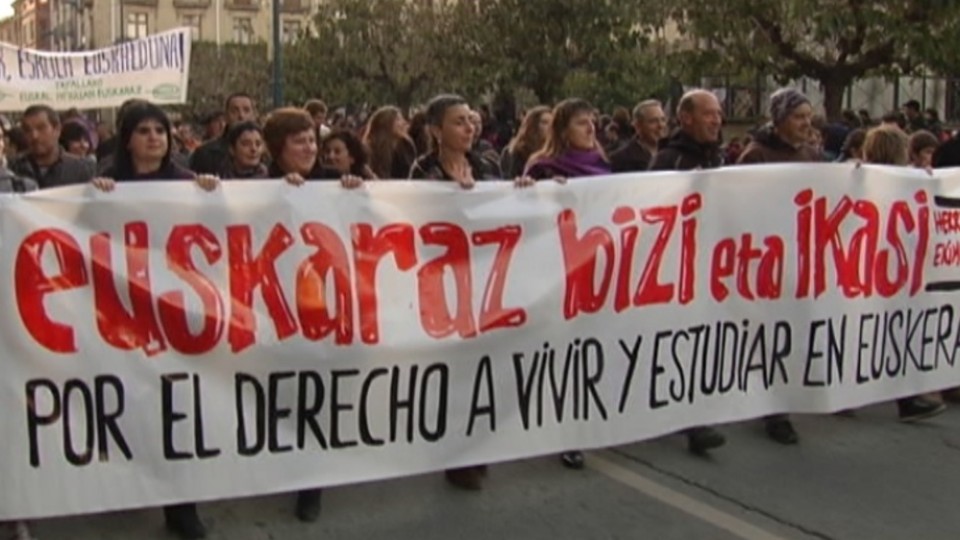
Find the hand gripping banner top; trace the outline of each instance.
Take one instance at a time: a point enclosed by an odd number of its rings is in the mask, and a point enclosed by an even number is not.
[[[788,412],[824,413],[960,385],[957,351],[960,346],[960,172],[807,164],[610,176],[516,189],[508,182],[479,183],[471,192],[443,182],[371,182],[356,191],[320,181],[296,188],[280,180],[227,182],[210,194],[185,181],[123,184],[110,194],[79,186],[0,198],[0,261],[7,286],[0,288],[0,483],[0,519],[29,518],[301,490],[632,442],[689,428]]]
[[[0,43],[0,111],[20,112],[31,105],[42,104],[61,110],[72,108],[87,109],[116,107],[129,99],[143,99],[161,105],[186,103],[192,42],[189,28],[180,28],[141,38],[126,41],[102,49],[80,52],[53,52],[21,48],[5,43]]]

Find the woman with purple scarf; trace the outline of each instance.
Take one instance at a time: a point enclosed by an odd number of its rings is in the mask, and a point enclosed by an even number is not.
[[[594,122],[594,110],[591,104],[581,99],[568,99],[559,103],[553,110],[553,119],[543,147],[531,157],[526,166],[525,175],[537,180],[552,179],[564,180],[570,178],[606,175],[611,174],[611,167],[596,138],[596,128]],[[579,451],[570,451],[560,455],[563,466],[573,469],[582,469],[586,463],[583,453]]]
[[[537,180],[552,178],[571,178],[611,174],[611,167],[597,140],[594,119],[594,110],[591,104],[581,99],[567,99],[558,104],[553,111],[553,119],[543,147],[531,157],[526,166],[525,174]]]

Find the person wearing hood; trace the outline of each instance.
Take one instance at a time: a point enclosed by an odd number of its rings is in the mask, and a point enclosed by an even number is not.
[[[770,98],[769,115],[771,122],[759,129],[755,135],[753,142],[747,147],[739,159],[738,164],[751,164],[797,162],[819,162],[824,160],[818,150],[809,145],[810,133],[813,129],[813,109],[808,97],[793,88],[783,88],[773,93]]]
[[[677,110],[677,120],[680,126],[667,140],[654,157],[650,165],[650,171],[682,171],[717,168],[723,165],[723,158],[720,146],[720,132],[722,124],[722,108],[716,96],[707,90],[695,89],[684,94],[679,102]]]

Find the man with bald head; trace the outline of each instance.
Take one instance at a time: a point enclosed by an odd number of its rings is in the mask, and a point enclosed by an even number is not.
[[[659,150],[650,166],[650,171],[667,170],[688,170],[717,168],[723,164],[722,154],[720,148],[720,131],[722,124],[722,109],[716,96],[707,90],[697,89],[688,92],[682,96],[677,108],[677,119],[680,127],[667,141],[665,145]]]
[[[708,169],[720,167],[723,163],[719,145],[722,120],[722,110],[719,102],[713,94],[704,90],[693,90],[683,95],[677,109],[677,117],[680,127],[656,153],[650,167],[651,171]],[[696,455],[704,455],[710,450],[723,446],[726,441],[724,436],[712,427],[696,427],[683,431],[688,439],[688,449]]]

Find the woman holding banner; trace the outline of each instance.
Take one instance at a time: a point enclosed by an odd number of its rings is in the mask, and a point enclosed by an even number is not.
[[[305,110],[297,108],[281,108],[270,114],[263,128],[263,138],[272,159],[268,172],[268,178],[282,178],[291,185],[299,186],[310,180],[339,180],[344,188],[350,189],[362,186],[364,180],[359,176],[344,174],[323,165],[318,147],[317,131],[313,118]],[[295,514],[300,521],[307,523],[316,521],[320,515],[322,489],[307,489],[298,493]]]
[[[605,175],[611,173],[611,167],[597,140],[593,105],[581,99],[567,99],[558,104],[553,111],[549,130],[542,148],[531,156],[526,165],[525,174],[535,179],[559,179]],[[561,454],[561,460],[564,466],[573,469],[582,469],[585,465],[585,459],[582,451],[572,451]]]
[[[430,101],[426,110],[426,126],[430,141],[430,152],[415,161],[410,172],[410,179],[454,182],[460,187],[466,190],[473,188],[476,182],[496,179],[495,171],[483,160],[471,152],[476,128],[470,120],[470,108],[466,100],[456,95],[438,95]],[[446,480],[456,487],[467,490],[479,490],[487,473],[487,465],[468,466],[445,471]],[[533,180],[528,177],[521,177],[514,180],[515,187],[527,187],[533,185]]]
[[[231,126],[225,136],[229,157],[225,162],[219,173],[220,178],[229,179],[264,179],[268,177],[267,167],[263,164],[264,150],[263,134],[261,129],[255,122],[247,121]]]
[[[102,176],[94,179],[92,184],[99,190],[107,192],[114,190],[116,182],[172,180],[194,180],[205,189],[212,189],[217,183],[216,177],[205,175],[198,176],[172,162],[171,123],[165,112],[155,105],[144,102],[135,105],[126,111],[122,119],[113,163]],[[164,507],[164,511],[167,529],[184,540],[200,539],[206,537],[206,528],[198,517],[196,503],[187,503]]]

